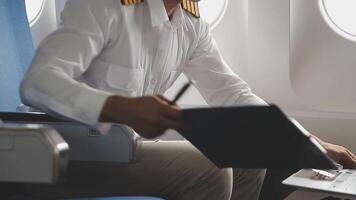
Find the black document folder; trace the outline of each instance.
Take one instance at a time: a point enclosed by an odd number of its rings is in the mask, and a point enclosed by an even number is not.
[[[252,106],[242,107],[208,108],[187,109],[183,110],[184,130],[180,133],[196,147],[217,166],[221,168],[229,167],[238,168],[261,168],[290,169],[312,168],[325,169],[337,169],[336,164],[332,159],[328,157],[323,149],[307,135],[280,110],[277,106],[272,105],[270,106]]]

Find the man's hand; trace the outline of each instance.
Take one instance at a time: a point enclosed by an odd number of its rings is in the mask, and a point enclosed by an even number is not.
[[[356,169],[356,156],[350,151],[346,148],[341,146],[328,143],[324,142],[321,143],[321,144],[327,151],[329,156],[344,167],[344,168],[349,169]]]
[[[326,150],[328,155],[334,160],[340,164],[343,165],[344,168],[349,169],[356,169],[356,156],[350,151],[346,148],[338,145],[328,143],[323,141],[314,135],[311,136],[318,141],[325,149]]]
[[[151,96],[135,98],[129,98],[118,96],[110,96],[104,106],[100,117],[100,121],[105,122],[109,122],[120,123],[125,124],[131,127],[138,133],[143,137],[148,138],[153,138],[157,137],[161,135],[168,129],[174,129],[179,131],[181,128],[181,110],[175,105],[171,105],[171,102],[163,96]]]

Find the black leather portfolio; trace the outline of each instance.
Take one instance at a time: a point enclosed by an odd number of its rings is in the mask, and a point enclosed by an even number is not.
[[[221,168],[229,167],[238,168],[256,168],[295,169],[307,168],[328,169],[337,169],[336,164],[332,159],[327,156],[324,150],[299,127],[288,118],[277,106],[273,105],[269,106],[226,107],[218,108],[200,108],[183,110],[184,130],[180,133],[196,147],[217,166]]]

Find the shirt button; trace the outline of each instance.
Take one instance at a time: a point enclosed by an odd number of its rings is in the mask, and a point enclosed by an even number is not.
[[[145,94],[148,95],[152,95],[154,93],[154,89],[152,88],[148,88]]]
[[[156,79],[151,79],[150,83],[153,85],[156,84]]]

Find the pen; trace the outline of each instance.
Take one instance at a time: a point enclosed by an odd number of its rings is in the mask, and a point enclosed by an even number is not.
[[[186,83],[180,90],[175,97],[171,104],[172,105],[176,104],[176,103],[188,89],[190,86],[194,84],[194,81],[190,80],[188,80],[190,81]]]

